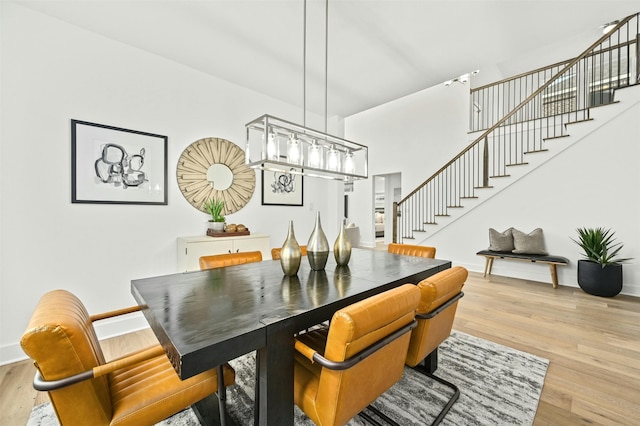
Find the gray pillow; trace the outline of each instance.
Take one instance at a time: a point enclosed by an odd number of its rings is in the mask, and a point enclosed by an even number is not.
[[[526,234],[516,229],[512,229],[514,247],[513,253],[520,254],[534,254],[545,255],[549,254],[545,250],[543,232],[541,228],[536,228],[530,234]]]
[[[512,233],[512,228],[510,228],[501,233],[490,227],[489,231],[489,235],[490,245],[488,249],[492,251],[505,252],[512,252],[514,248],[514,243]]]

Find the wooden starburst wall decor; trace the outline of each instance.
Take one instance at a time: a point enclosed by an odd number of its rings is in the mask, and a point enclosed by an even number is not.
[[[245,165],[245,152],[235,144],[227,140],[219,138],[203,138],[189,145],[182,153],[179,158],[176,173],[178,185],[183,195],[188,202],[197,209],[206,213],[203,205],[205,201],[213,197],[224,200],[225,205],[223,214],[227,215],[238,211],[248,203],[254,193],[256,182],[255,170]]]

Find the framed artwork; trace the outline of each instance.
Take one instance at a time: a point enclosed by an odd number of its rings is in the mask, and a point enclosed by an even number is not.
[[[71,181],[72,203],[129,204],[167,205],[167,136],[159,135],[71,119]]]
[[[262,170],[262,205],[276,205],[299,206],[303,206],[303,176],[297,173],[301,172],[301,169],[291,168],[292,173],[287,173]]]

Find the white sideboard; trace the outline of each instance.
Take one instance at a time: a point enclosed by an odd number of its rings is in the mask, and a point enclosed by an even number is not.
[[[265,234],[253,234],[244,236],[222,237],[197,236],[191,237],[178,237],[177,241],[178,271],[190,271],[199,270],[199,258],[202,256],[226,253],[253,251],[260,251],[264,260],[270,260],[271,256],[269,235]]]

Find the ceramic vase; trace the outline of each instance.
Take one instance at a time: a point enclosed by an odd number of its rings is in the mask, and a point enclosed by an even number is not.
[[[344,225],[340,226],[340,231],[336,240],[333,248],[334,256],[338,266],[342,266],[347,265],[350,259],[352,246],[350,241],[347,236]]]
[[[295,238],[293,223],[293,221],[290,221],[289,231],[286,239],[281,249],[280,259],[280,263],[283,271],[286,276],[295,276],[299,269],[301,261],[301,250],[299,245]]]
[[[323,270],[327,262],[329,254],[329,243],[322,229],[319,211],[317,213],[315,226],[307,244],[307,256],[312,270]]]

